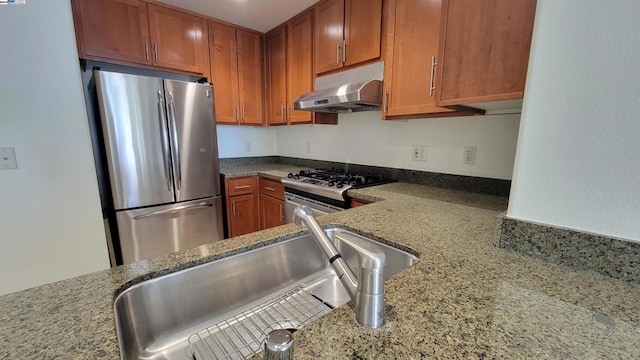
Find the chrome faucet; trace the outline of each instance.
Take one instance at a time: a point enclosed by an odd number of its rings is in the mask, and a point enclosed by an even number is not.
[[[383,323],[384,313],[384,278],[385,254],[381,248],[370,242],[357,239],[340,239],[358,251],[357,252],[360,264],[360,275],[357,279],[354,273],[315,219],[312,210],[307,206],[299,206],[294,211],[294,223],[299,226],[304,223],[308,230],[329,259],[331,264],[355,305],[355,318],[358,324],[365,327],[372,328],[380,327]]]

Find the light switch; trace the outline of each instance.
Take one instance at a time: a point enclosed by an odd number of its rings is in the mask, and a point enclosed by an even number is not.
[[[17,169],[17,162],[15,152],[15,148],[10,147],[6,148],[0,148],[0,170],[11,169]]]

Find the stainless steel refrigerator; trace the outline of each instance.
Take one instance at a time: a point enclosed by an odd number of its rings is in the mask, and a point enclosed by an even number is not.
[[[213,99],[213,90],[211,85],[95,70],[94,75],[100,112],[109,178],[122,260],[125,264],[208,243],[223,239],[222,201]]]

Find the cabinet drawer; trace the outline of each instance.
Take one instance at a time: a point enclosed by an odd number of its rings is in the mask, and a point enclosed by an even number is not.
[[[260,193],[282,200],[284,200],[284,187],[281,182],[261,177],[260,176]]]
[[[227,180],[227,186],[228,196],[235,196],[237,195],[255,193],[257,185],[256,177],[243,177],[241,178],[232,178]]]

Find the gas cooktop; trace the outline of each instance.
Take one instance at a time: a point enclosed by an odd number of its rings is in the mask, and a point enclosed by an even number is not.
[[[319,169],[314,170],[302,170],[298,173],[289,173],[287,177],[283,178],[282,181],[286,188],[294,189],[301,192],[305,192],[338,200],[346,200],[346,191],[350,189],[378,185],[391,182],[393,181],[385,178],[382,174],[364,175],[346,172],[337,172],[329,170]]]

